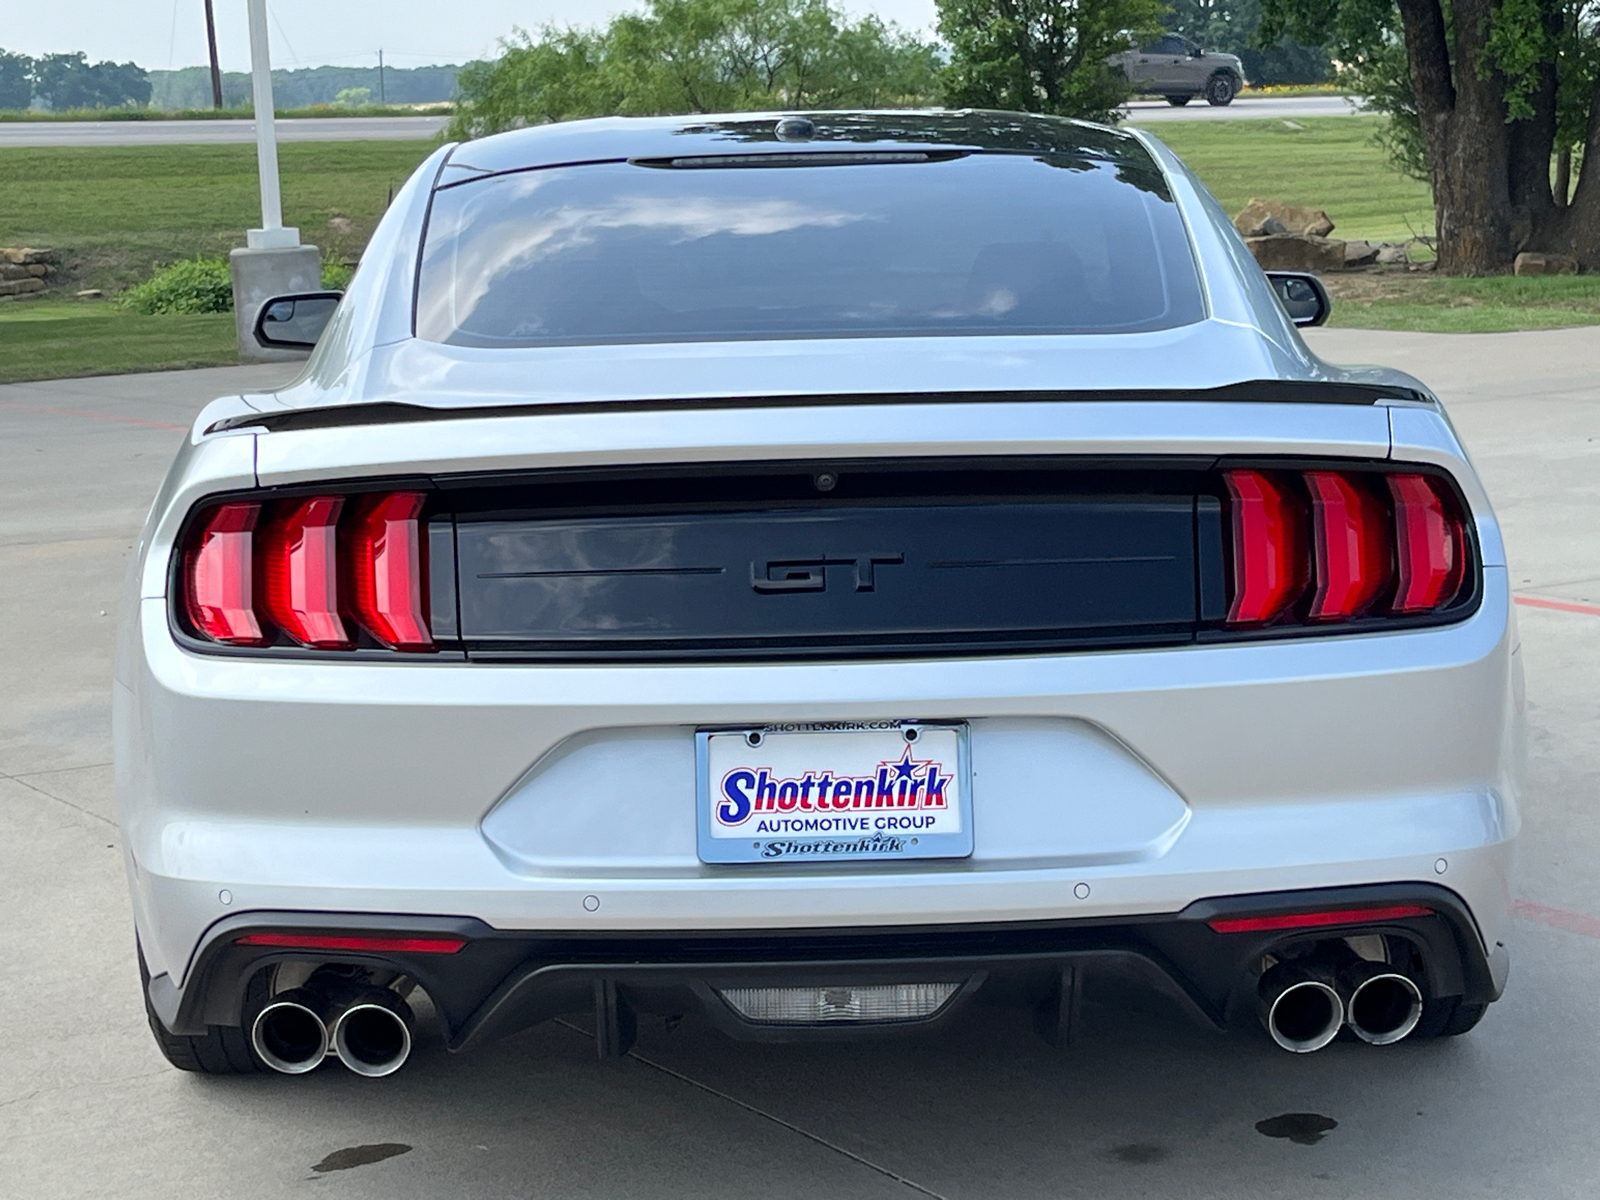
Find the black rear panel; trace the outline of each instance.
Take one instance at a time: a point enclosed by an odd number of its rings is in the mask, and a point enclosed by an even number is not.
[[[1201,473],[1176,464],[1153,470],[1023,465],[991,468],[805,465],[621,478],[600,476],[444,483],[455,517],[460,638],[471,658],[681,659],[998,652],[1088,645],[1174,643],[1193,639],[1197,625],[1196,496],[1207,490]]]

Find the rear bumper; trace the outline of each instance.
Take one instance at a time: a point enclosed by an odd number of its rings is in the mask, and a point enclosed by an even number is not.
[[[152,972],[187,987],[206,931],[239,912],[408,914],[471,919],[511,937],[596,937],[1003,925],[1166,918],[1207,897],[1398,883],[1440,883],[1463,900],[1486,946],[1506,941],[1511,846],[1516,834],[1522,708],[1504,568],[1487,568],[1483,605],[1462,623],[1429,630],[1287,642],[977,660],[706,666],[519,666],[265,662],[194,656],[173,643],[162,599],[142,601],[138,668],[115,687],[118,792],[139,932]],[[694,728],[710,724],[906,718],[966,721],[971,727],[975,848],[970,859],[885,864],[710,866],[695,850]]]
[[[593,1011],[601,1022],[618,1012],[681,1013],[698,1006],[724,1031],[744,1039],[773,1039],[882,1032],[885,1026],[806,1028],[762,1026],[743,1020],[718,994],[728,987],[950,982],[962,988],[932,1019],[889,1028],[934,1024],[973,1000],[1041,1006],[1058,1002],[1063,969],[1137,971],[1162,986],[1204,1021],[1222,1028],[1253,1015],[1255,969],[1265,953],[1304,939],[1379,932],[1409,942],[1419,957],[1424,995],[1484,1004],[1499,997],[1508,964],[1503,945],[1487,951],[1467,906],[1453,891],[1434,885],[1388,885],[1207,899],[1161,917],[862,930],[796,930],[756,937],[724,933],[540,935],[495,930],[474,919],[364,914],[250,913],[227,918],[208,931],[182,990],[165,974],[151,979],[150,996],[157,1014],[174,1033],[201,1033],[207,1025],[239,1024],[248,979],[266,966],[296,962],[347,962],[413,977],[429,992],[453,1051],[492,1040],[564,1013]],[[258,932],[336,935],[451,937],[466,942],[456,953],[363,953],[276,949],[240,944],[240,938]],[[1417,906],[1431,915],[1351,921],[1333,928],[1218,933],[1207,923],[1226,917]]]

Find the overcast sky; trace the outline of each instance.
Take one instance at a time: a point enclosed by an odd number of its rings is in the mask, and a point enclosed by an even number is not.
[[[544,23],[595,24],[632,5],[623,0],[268,0],[271,48],[274,67],[375,64],[379,47],[394,66],[458,63],[495,54],[497,40],[518,25],[532,29]],[[204,0],[0,0],[0,48],[31,55],[82,50],[93,60],[134,61],[149,70],[205,64]],[[214,0],[220,56],[224,70],[249,70],[245,0]],[[844,0],[850,12],[873,11],[910,29],[930,30],[934,21],[934,0]]]

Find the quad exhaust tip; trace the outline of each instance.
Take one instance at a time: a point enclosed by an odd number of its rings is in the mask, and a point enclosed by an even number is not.
[[[1351,990],[1347,1007],[1346,1022],[1357,1037],[1372,1045],[1381,1046],[1399,1042],[1413,1032],[1420,1021],[1424,1005],[1422,994],[1416,982],[1404,974],[1384,970],[1377,964],[1372,964],[1380,969],[1371,972]]]
[[[1274,1041],[1282,1048],[1294,1053],[1310,1053],[1321,1049],[1333,1041],[1344,1022],[1344,1003],[1339,993],[1328,979],[1320,978],[1309,969],[1285,963],[1275,967],[1263,976],[1262,1001],[1263,1023]]]
[[[406,1062],[412,1049],[411,1014],[406,1002],[391,992],[375,992],[346,1008],[341,1014],[334,1027],[332,1045],[340,1061],[357,1074],[372,1078],[388,1076],[399,1070]]]
[[[251,1025],[251,1043],[258,1057],[274,1071],[294,1075],[307,1073],[320,1065],[328,1052],[329,1036],[324,1014],[323,998],[302,988],[282,993],[264,1006]]]

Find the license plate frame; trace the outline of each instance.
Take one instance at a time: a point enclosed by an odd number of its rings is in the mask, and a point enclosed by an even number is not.
[[[967,858],[973,853],[973,829],[969,732],[965,721],[904,720],[743,725],[696,730],[696,792],[698,856],[703,863],[776,865],[812,862],[885,862]],[[753,801],[761,769],[770,772],[760,786],[795,783],[796,794],[809,776],[815,786],[827,778],[836,808],[801,810],[797,801],[784,811],[750,812],[731,825],[717,815],[739,816],[741,802]],[[887,768],[893,778],[887,802],[880,802],[881,768]],[[853,781],[849,796],[839,792],[846,778]],[[936,792],[934,804],[921,804],[929,790]],[[870,779],[873,788],[859,797],[860,785]],[[724,792],[728,775],[742,775]],[[805,774],[779,775],[786,767]]]

